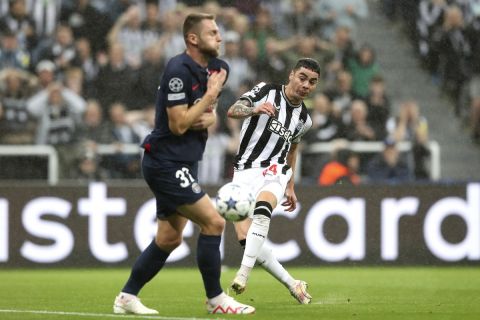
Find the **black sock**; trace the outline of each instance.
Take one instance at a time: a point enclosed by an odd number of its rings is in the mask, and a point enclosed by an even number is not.
[[[239,243],[243,250],[244,248],[245,250],[246,240],[246,239],[241,239],[243,240],[239,240]]]
[[[219,248],[221,240],[221,236],[212,236],[200,234],[198,239],[197,250],[197,259],[198,267],[202,276],[207,297],[212,298],[217,296],[223,292],[220,284],[221,262],[220,252]]]
[[[142,253],[137,259],[133,267],[129,278],[122,291],[130,294],[137,295],[144,285],[154,277],[161,269],[164,265],[170,253],[166,252],[158,247],[154,240]]]

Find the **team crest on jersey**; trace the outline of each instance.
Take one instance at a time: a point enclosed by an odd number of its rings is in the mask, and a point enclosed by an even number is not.
[[[195,182],[193,183],[192,184],[192,191],[197,194],[201,192],[201,188],[199,184]]]
[[[301,132],[303,129],[305,125],[305,124],[304,120],[300,119],[298,124],[297,125],[295,130],[298,132]]]
[[[171,79],[170,78],[169,84],[168,84],[171,91],[174,92],[180,92],[183,88],[183,81],[179,78],[175,77]]]
[[[258,85],[256,85],[251,91],[255,94],[258,94],[256,93],[260,92],[261,87]]]

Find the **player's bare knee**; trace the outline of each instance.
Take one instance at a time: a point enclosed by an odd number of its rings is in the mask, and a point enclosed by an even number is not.
[[[182,241],[183,240],[181,236],[176,236],[178,237],[156,237],[155,241],[158,247],[165,251],[170,252],[171,252],[181,245]]]
[[[210,235],[221,235],[225,227],[225,220],[219,216],[215,215],[217,216],[214,216],[210,219],[200,226],[201,228],[202,233]]]

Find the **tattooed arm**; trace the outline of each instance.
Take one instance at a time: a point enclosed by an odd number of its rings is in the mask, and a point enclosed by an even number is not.
[[[255,115],[266,114],[269,116],[275,116],[275,108],[270,102],[266,102],[254,107],[252,106],[251,102],[247,100],[242,99],[236,101],[229,109],[227,113],[228,117],[236,119],[244,119]]]

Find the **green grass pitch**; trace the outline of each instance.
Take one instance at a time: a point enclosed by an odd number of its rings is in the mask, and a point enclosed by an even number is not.
[[[25,319],[151,319],[229,319],[241,317],[272,320],[335,319],[480,319],[480,267],[431,267],[427,268],[363,267],[288,268],[295,277],[308,281],[313,300],[311,305],[299,305],[290,296],[287,290],[261,269],[255,269],[251,277],[246,292],[238,297],[240,301],[254,305],[257,309],[256,315],[208,315],[204,307],[205,300],[200,275],[196,269],[171,268],[167,267],[144,288],[140,295],[145,304],[160,311],[159,317],[125,316],[112,315],[113,299],[127,278],[129,269],[72,269],[24,270],[0,269],[0,320]],[[233,269],[222,272],[222,283],[225,289],[235,274]]]

